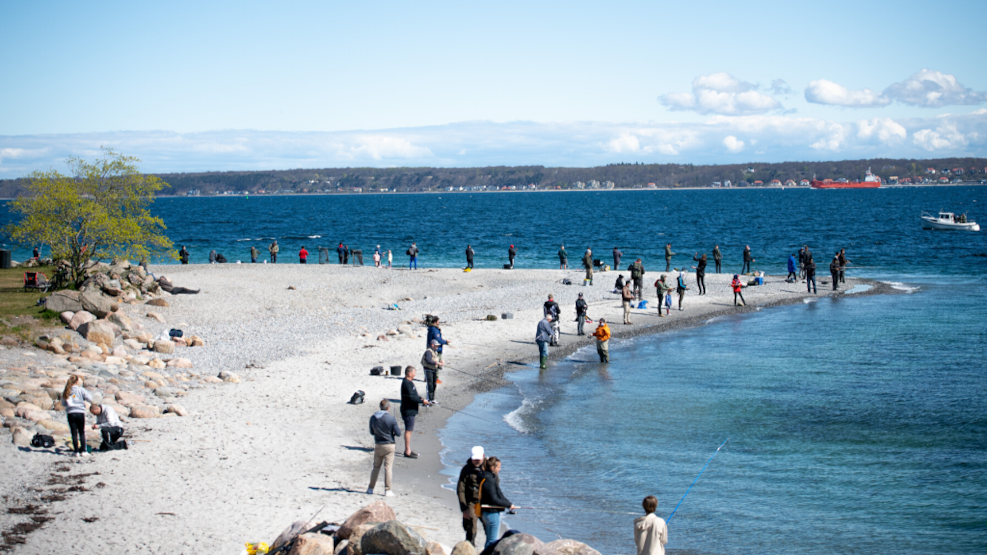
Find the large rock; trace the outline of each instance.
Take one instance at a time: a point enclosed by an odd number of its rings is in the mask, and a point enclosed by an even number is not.
[[[51,432],[62,435],[70,433],[70,429],[67,423],[57,420],[45,420],[39,421],[39,424]]]
[[[274,543],[270,546],[272,551],[282,546],[303,532],[314,527],[312,523],[308,521],[296,521],[287,528],[275,539]]]
[[[157,407],[155,407],[144,405],[137,405],[130,408],[130,418],[139,418],[144,419],[153,418],[157,418],[161,416],[160,411]]]
[[[165,408],[165,412],[168,413],[174,414],[180,417],[185,417],[189,415],[186,409],[180,405],[174,404],[170,404]]]
[[[536,549],[543,548],[544,544],[535,537],[528,534],[518,533],[504,538],[499,541],[489,555],[533,555]]]
[[[124,332],[133,332],[133,324],[130,318],[122,311],[115,311],[106,316],[106,320],[116,325]]]
[[[334,551],[334,540],[329,536],[319,533],[301,534],[287,555],[333,555]]]
[[[12,437],[12,441],[15,445],[23,447],[29,447],[31,443],[32,435],[31,433],[23,428],[16,428],[13,432]]]
[[[68,324],[71,329],[76,330],[82,325],[89,322],[95,321],[96,317],[92,313],[82,310],[74,313],[72,318]]]
[[[85,339],[98,345],[100,344],[111,345],[115,337],[113,329],[109,323],[104,320],[97,320],[80,325],[77,330]]]
[[[147,312],[146,316],[149,318],[154,319],[162,323],[166,322],[165,321],[164,317],[159,314],[155,312]]]
[[[392,508],[387,505],[383,500],[381,500],[364,507],[352,514],[339,528],[336,535],[342,539],[349,539],[356,526],[370,522],[380,523],[396,519],[396,515]]]
[[[112,298],[103,294],[98,290],[90,289],[80,293],[81,308],[95,315],[99,318],[103,318],[113,311],[115,302]]]
[[[426,544],[426,555],[446,555],[445,550],[442,545],[437,542],[431,541]]]
[[[225,382],[230,383],[240,383],[241,381],[240,376],[234,373],[222,371],[218,374],[218,378]]]
[[[46,299],[45,306],[46,310],[50,310],[59,313],[68,311],[73,312],[77,312],[83,309],[80,299],[80,295],[77,291],[67,290],[55,292]]]
[[[167,340],[158,340],[154,342],[153,349],[156,352],[165,354],[169,354],[174,353],[175,345],[173,341]]]
[[[71,311],[62,311],[59,316],[61,321],[64,325],[69,325],[75,313]]]
[[[380,524],[365,533],[361,540],[361,551],[366,554],[384,553],[390,555],[425,555],[427,542],[422,537],[409,527],[396,520],[391,520]]]
[[[184,358],[175,358],[168,361],[167,364],[168,367],[183,368],[192,368],[193,365],[190,359]]]
[[[158,298],[149,300],[144,304],[148,305],[162,307],[169,307],[168,303],[163,299]]]
[[[142,404],[146,401],[143,396],[124,391],[119,391],[115,394],[115,398],[119,404],[130,407]]]
[[[569,539],[559,539],[542,545],[534,550],[534,555],[602,555],[598,551],[581,542]]]
[[[476,548],[469,542],[464,540],[455,545],[450,555],[477,555]]]
[[[375,528],[380,523],[365,523],[354,527],[348,541],[349,550],[348,551],[349,555],[364,555],[361,546],[362,538],[365,533]]]

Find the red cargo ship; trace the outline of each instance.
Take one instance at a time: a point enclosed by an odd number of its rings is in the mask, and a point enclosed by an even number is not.
[[[838,181],[834,181],[830,179],[826,179],[821,181],[814,179],[810,184],[812,188],[819,189],[845,189],[868,188],[879,188],[881,184],[881,179],[872,173],[869,167],[864,181],[860,182]]]

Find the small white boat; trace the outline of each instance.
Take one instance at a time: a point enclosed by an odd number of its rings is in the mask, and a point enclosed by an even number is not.
[[[921,216],[923,229],[950,230],[979,231],[980,227],[978,223],[966,220],[966,215],[957,216],[953,213],[945,212],[939,212],[937,217],[932,215],[927,212],[923,212]]]

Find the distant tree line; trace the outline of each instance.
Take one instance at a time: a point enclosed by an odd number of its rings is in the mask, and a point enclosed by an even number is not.
[[[878,159],[813,162],[755,163],[724,165],[661,164],[622,163],[590,168],[556,168],[540,166],[502,166],[473,168],[339,168],[154,174],[166,184],[158,195],[182,195],[194,192],[204,195],[225,193],[288,193],[353,191],[376,192],[382,189],[401,192],[422,192],[485,186],[487,190],[513,186],[519,188],[533,185],[538,189],[574,189],[577,183],[613,182],[618,189],[648,188],[652,183],[661,188],[707,187],[730,180],[732,184],[761,181],[766,185],[775,179],[782,181],[818,178],[862,180],[868,168],[886,180],[890,175],[902,178],[927,177],[926,168],[934,168],[938,171],[960,167],[965,168],[964,179],[983,180],[987,158],[899,159]],[[0,180],[0,197],[10,198],[27,192],[21,180]]]

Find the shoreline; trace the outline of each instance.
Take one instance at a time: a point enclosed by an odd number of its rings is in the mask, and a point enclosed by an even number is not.
[[[436,408],[422,410],[412,444],[421,459],[395,458],[395,497],[385,499],[403,522],[428,528],[423,534],[449,547],[463,538],[455,493],[448,490],[442,455],[453,461],[467,458],[467,452],[441,445],[438,434],[454,411],[466,409],[478,393],[509,384],[502,376],[538,356],[532,338],[545,294],[553,291],[562,308],[562,347],[552,349],[550,360],[557,361],[592,341],[575,341],[572,305],[578,292],[587,293],[591,317],[620,321],[619,299],[605,286],[617,272],[597,274],[597,287],[564,286],[558,283],[564,276],[581,282],[581,270],[478,270],[470,274],[450,269],[380,271],[372,267],[302,266],[243,265],[234,275],[224,265],[152,266],[154,273],[166,273],[177,285],[204,289],[199,295],[167,296],[170,307],[159,310],[168,323],[154,324],[163,329],[176,326],[205,338],[207,347],[187,351],[196,372],[209,376],[223,370],[239,372],[244,382],[191,391],[183,401],[191,417],[132,421],[126,424],[141,441],[128,452],[97,455],[75,468],[99,472],[106,487],[68,498],[52,507],[61,516],[28,538],[20,552],[35,553],[56,546],[124,551],[142,546],[163,553],[193,549],[228,550],[248,541],[270,541],[287,525],[327,506],[319,518],[336,522],[382,496],[382,483],[374,497],[366,495],[373,442],[365,427],[380,398],[398,399],[399,379],[368,376],[371,366],[419,365],[426,328],[416,325],[384,342],[376,338],[425,313],[440,315],[445,336],[453,346],[444,355],[451,367],[442,373]],[[744,292],[755,306],[738,310],[729,305],[729,274],[707,274],[708,297],[686,296],[684,313],[673,310],[671,318],[658,320],[655,310],[633,312],[634,326],[612,325],[615,340],[702,325],[715,316],[803,302],[802,283],[787,284],[775,276]],[[24,464],[34,475],[22,484],[22,498],[54,465],[66,462],[64,455],[14,451],[9,444],[0,454],[5,464]],[[865,283],[872,288],[849,296],[895,293],[889,284],[848,277],[846,288]],[[366,391],[365,405],[345,404],[356,389]],[[153,327],[139,304],[131,317]],[[20,349],[0,351],[4,363]],[[397,302],[403,311],[386,311],[382,307]],[[499,320],[501,312],[514,312],[514,320]],[[496,322],[485,321],[486,314],[499,315]],[[80,520],[82,516],[99,518],[90,524]],[[127,518],[129,526],[119,527],[118,518]]]

